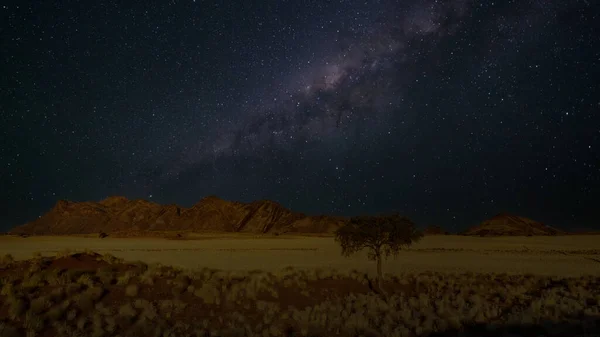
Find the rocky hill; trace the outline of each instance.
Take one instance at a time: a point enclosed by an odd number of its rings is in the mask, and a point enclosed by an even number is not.
[[[450,233],[442,228],[441,226],[429,226],[425,228],[423,232],[424,235],[449,235]]]
[[[204,198],[190,208],[185,208],[175,205],[163,205],[144,200],[131,200],[119,196],[107,198],[99,202],[73,202],[61,200],[46,214],[31,222],[13,229],[11,234],[44,235],[58,235],[126,232],[131,233],[155,232],[216,231],[262,233],[332,233],[347,220],[341,217],[321,216],[309,216],[291,211],[273,201],[265,200],[246,203],[227,201],[214,196]]]
[[[472,227],[463,233],[463,235],[476,236],[538,236],[561,235],[566,234],[564,232],[528,218],[506,214],[499,214],[487,220],[476,226]]]

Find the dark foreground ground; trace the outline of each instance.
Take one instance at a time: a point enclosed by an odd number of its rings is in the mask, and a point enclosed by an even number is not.
[[[287,269],[274,273],[261,272],[230,272],[214,270],[185,271],[166,266],[124,262],[109,255],[90,253],[69,254],[65,251],[53,258],[41,257],[15,263],[9,255],[0,260],[0,337],[17,336],[174,336],[454,336],[563,336],[600,337],[600,276],[570,278],[481,274],[453,274],[431,273],[390,276],[384,286],[388,296],[377,294],[367,276],[358,272],[340,273],[329,270],[301,270]]]

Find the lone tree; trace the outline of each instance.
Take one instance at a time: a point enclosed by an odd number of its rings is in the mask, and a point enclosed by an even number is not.
[[[407,218],[395,213],[394,214],[381,216],[360,216],[352,217],[348,223],[338,229],[335,233],[335,241],[341,245],[342,251],[342,255],[349,256],[364,249],[368,249],[368,259],[377,261],[377,283],[380,290],[383,291],[381,284],[382,278],[382,258],[392,255],[396,256],[403,247],[408,247],[413,243],[421,239],[424,235],[417,230],[415,224]]]

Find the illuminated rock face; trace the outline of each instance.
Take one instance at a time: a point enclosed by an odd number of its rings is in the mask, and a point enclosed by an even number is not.
[[[506,214],[499,214],[485,221],[480,224],[469,229],[463,233],[464,235],[479,236],[534,236],[545,235],[543,236],[565,234],[564,232],[528,218]]]
[[[47,213],[34,221],[13,229],[12,233],[36,235],[109,233],[120,232],[169,231],[225,231],[229,232],[274,233],[296,232],[305,233],[332,233],[347,220],[341,217],[319,216],[309,216],[289,210],[274,201],[264,200],[246,203],[227,201],[214,196],[204,198],[190,208],[185,208],[174,205],[162,205],[145,200],[132,200],[117,196],[105,199],[99,202],[73,202],[61,200]]]

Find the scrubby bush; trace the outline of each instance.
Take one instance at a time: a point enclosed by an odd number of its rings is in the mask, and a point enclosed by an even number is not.
[[[0,320],[0,336],[12,337],[10,327],[17,327],[15,336],[38,335],[37,328],[52,336],[185,336],[211,333],[221,336],[279,336],[284,335],[307,336],[420,336],[446,334],[453,329],[465,331],[474,324],[488,332],[494,332],[507,324],[534,324],[546,326],[572,318],[580,319],[582,324],[596,324],[600,315],[600,279],[596,276],[562,278],[525,275],[426,272],[417,274],[409,272],[386,276],[391,292],[385,297],[369,292],[363,282],[365,274],[355,270],[343,273],[327,269],[303,270],[288,268],[272,273],[256,271],[246,272],[230,272],[205,269],[194,273],[167,267],[155,266],[138,275],[145,268],[128,264],[129,271],[121,265],[111,266],[113,277],[126,276],[127,282],[112,285],[100,281],[99,273],[72,272],[67,286],[50,280],[66,274],[48,268],[33,274],[24,269],[20,275],[2,275],[1,281],[0,312],[6,313]],[[158,282],[141,292],[137,282],[149,275]],[[550,331],[559,336],[568,336],[569,331]],[[168,288],[177,288],[177,297],[173,297]]]
[[[125,292],[127,296],[134,297],[138,295],[139,289],[138,285],[134,284],[133,284],[126,286]]]
[[[0,258],[0,266],[6,266],[11,264],[15,261],[13,256],[11,254],[7,254],[1,257]]]

